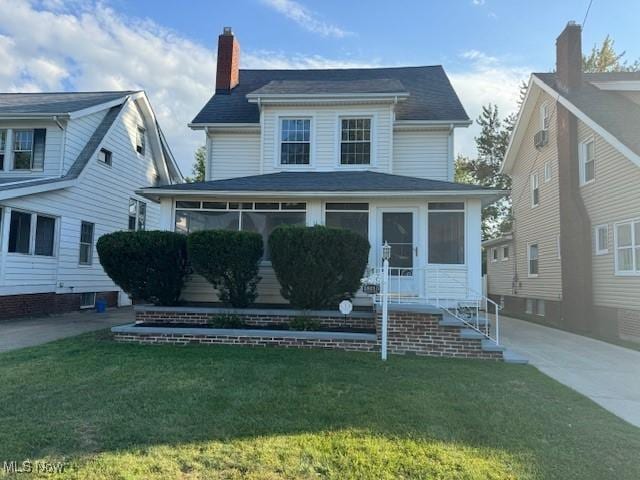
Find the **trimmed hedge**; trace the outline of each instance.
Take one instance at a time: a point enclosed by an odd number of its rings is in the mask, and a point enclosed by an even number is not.
[[[341,300],[352,297],[359,288],[367,265],[370,246],[367,240],[354,232],[343,229],[328,228],[323,226],[306,227],[298,226],[278,226],[268,239],[272,265],[281,287],[281,293],[295,308],[308,309],[336,308]]]
[[[157,305],[169,306],[178,304],[188,270],[186,258],[186,237],[178,233],[165,231],[120,231],[101,236],[97,242],[96,247],[102,267],[111,279],[134,300],[150,301]]]
[[[263,242],[260,234],[250,232],[219,230],[207,230],[190,233],[187,242],[190,262],[194,270],[205,278],[218,290],[220,300],[237,308],[243,308],[248,306],[257,298],[256,287],[260,279],[258,275],[259,262],[263,254]]]

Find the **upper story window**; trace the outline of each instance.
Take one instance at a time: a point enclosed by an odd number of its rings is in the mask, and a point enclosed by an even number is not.
[[[108,150],[103,148],[98,153],[98,160],[99,162],[109,166],[112,166],[112,152]]]
[[[608,253],[608,225],[599,225],[595,227],[595,251],[596,255],[603,255]]]
[[[369,165],[371,162],[371,118],[349,118],[341,120],[340,164],[345,165]]]
[[[547,130],[549,129],[550,121],[550,112],[548,103],[544,102],[540,107],[540,129],[543,130]]]
[[[580,183],[584,185],[595,180],[595,141],[592,139],[582,143],[581,142],[579,155],[580,157]]]
[[[509,246],[503,246],[502,256],[502,260],[506,262],[509,258]]]
[[[145,155],[146,147],[146,132],[144,128],[139,126],[138,126],[137,130],[136,139],[136,150],[139,154],[144,156]]]
[[[280,148],[280,163],[283,165],[308,165],[310,161],[311,141],[310,137],[311,133],[311,119],[281,119]]]
[[[491,249],[491,260],[492,262],[496,262],[498,259],[498,251],[497,247],[495,247]]]
[[[615,225],[615,255],[616,273],[620,275],[640,275],[640,219],[630,221],[621,223]]]
[[[537,173],[533,173],[530,178],[531,198],[531,204],[533,208],[539,205],[539,198],[540,194],[539,189],[539,177]]]
[[[146,224],[146,203],[132,198],[130,198],[129,205],[129,212],[128,229],[132,231],[145,230]]]
[[[551,180],[552,174],[552,169],[551,162],[547,161],[544,165],[544,181],[547,182]]]
[[[6,146],[7,130],[5,129],[0,129],[0,170],[4,170],[4,166],[5,152]]]
[[[13,132],[14,137],[13,142],[13,168],[16,170],[42,170],[44,163],[45,142],[46,134],[46,129],[18,129]]]

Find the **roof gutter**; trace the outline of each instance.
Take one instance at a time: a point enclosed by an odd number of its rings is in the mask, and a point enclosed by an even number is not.
[[[65,120],[71,119],[69,113],[49,113],[45,114],[41,113],[0,113],[0,119],[5,120],[22,120],[26,119],[31,120],[51,120],[57,123],[60,119]]]

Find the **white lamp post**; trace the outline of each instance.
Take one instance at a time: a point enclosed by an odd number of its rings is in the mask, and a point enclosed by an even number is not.
[[[388,286],[389,272],[389,260],[391,256],[391,247],[386,240],[382,249],[383,266],[382,279],[382,335],[381,356],[382,360],[387,360],[387,341],[388,319],[388,292],[389,284]]]

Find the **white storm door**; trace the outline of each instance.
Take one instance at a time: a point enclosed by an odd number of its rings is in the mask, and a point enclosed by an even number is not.
[[[382,259],[382,247],[386,241],[391,247],[389,293],[411,296],[418,296],[417,270],[414,269],[418,266],[417,256],[418,252],[417,245],[417,208],[381,208],[379,214],[378,222],[379,226],[378,258]]]

